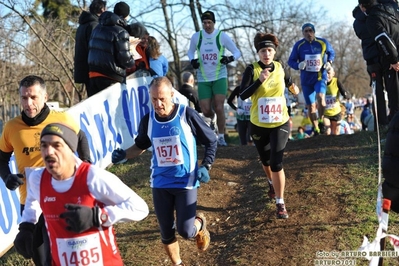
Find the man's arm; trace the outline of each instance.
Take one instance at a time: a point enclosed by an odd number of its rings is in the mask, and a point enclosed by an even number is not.
[[[241,52],[240,51],[237,47],[233,41],[226,33],[222,32],[221,37],[221,41],[224,46],[231,52],[234,58],[234,60],[236,60],[241,56]]]
[[[123,160],[128,159],[132,159],[140,155],[147,149],[152,145],[151,141],[148,136],[147,133],[148,128],[149,114],[146,114],[142,119],[140,122],[138,131],[138,135],[135,139],[135,141],[134,145],[125,150],[121,149],[117,149],[113,151],[112,156],[112,163],[121,163]]]
[[[325,39],[326,47],[327,61],[331,63],[334,61],[335,57],[335,52],[333,48],[330,43],[326,40]]]
[[[187,53],[189,60],[190,61],[195,58],[195,54],[197,47],[198,40],[199,36],[199,32],[197,32],[193,34],[190,41],[189,49]]]
[[[396,45],[391,38],[387,33],[379,17],[375,15],[372,15],[367,18],[366,24],[369,32],[376,42],[382,52],[382,54],[388,62],[390,64],[394,64],[398,63],[398,54],[397,50]]]
[[[299,61],[298,63],[299,59],[298,49],[297,42],[292,49],[291,53],[289,57],[288,62],[287,62],[290,67],[296,70],[299,70],[299,66],[298,66],[300,62]]]
[[[12,153],[13,152],[4,152],[0,150],[0,175],[4,182],[6,182],[6,179],[9,174],[11,174],[11,172],[9,168],[9,163]]]
[[[130,50],[129,35],[127,31],[124,31],[119,34],[118,39],[115,44],[117,49],[116,53],[117,63],[118,65],[124,67],[125,69],[133,67],[135,64],[135,62],[131,53],[130,54]]]
[[[339,91],[339,92],[345,99],[349,99],[350,97],[350,93],[344,89],[343,85],[342,84],[339,80],[337,80],[337,84]]]
[[[101,202],[106,206],[101,210],[107,214],[107,220],[102,222],[102,226],[110,226],[118,222],[137,221],[141,220],[148,216],[149,210],[147,203],[129,187],[123,183],[121,179],[108,171],[92,166],[89,171],[87,179],[87,184],[90,192],[94,197],[97,200]]]

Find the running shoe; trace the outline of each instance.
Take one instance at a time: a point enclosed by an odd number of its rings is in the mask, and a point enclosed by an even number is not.
[[[273,186],[270,182],[269,184],[269,188],[268,195],[270,199],[274,199],[275,197],[275,191]]]
[[[218,146],[227,146],[227,144],[224,138],[223,137],[219,137],[218,140]]]
[[[203,213],[200,213],[195,217],[198,218],[202,221],[202,224],[201,229],[196,236],[196,242],[198,249],[202,251],[206,251],[210,244],[210,234],[206,227],[207,225],[206,219]]]
[[[288,218],[288,214],[284,204],[278,203],[280,204],[276,204],[276,215],[278,219],[286,219]]]

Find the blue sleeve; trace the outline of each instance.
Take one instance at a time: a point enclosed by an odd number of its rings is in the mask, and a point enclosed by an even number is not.
[[[162,54],[163,60],[163,65],[162,63],[163,71],[163,76],[167,76],[166,75],[168,71],[168,62],[166,58],[166,56],[165,58]]]
[[[191,129],[198,142],[205,146],[204,156],[201,164],[212,164],[215,158],[217,147],[217,140],[215,132],[207,125],[199,114],[193,109],[187,106],[186,111],[186,118]]]
[[[326,47],[327,61],[329,61],[333,62],[335,58],[335,52],[330,43],[326,40],[325,39]]]
[[[290,67],[296,70],[299,70],[298,66],[299,62],[298,62],[300,58],[299,59],[298,48],[298,43],[296,43],[292,49],[291,53],[289,57],[288,62],[287,62]]]

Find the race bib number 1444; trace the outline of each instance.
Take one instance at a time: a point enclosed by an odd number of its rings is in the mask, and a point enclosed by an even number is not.
[[[260,98],[258,101],[258,112],[259,122],[264,123],[271,123],[282,122],[282,113],[283,115],[282,104],[284,99],[281,97],[263,97],[265,98]]]

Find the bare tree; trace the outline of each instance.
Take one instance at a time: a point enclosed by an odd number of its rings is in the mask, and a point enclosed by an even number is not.
[[[8,12],[3,21],[5,26],[3,33],[6,34],[5,39],[8,43],[7,49],[13,51],[16,57],[9,57],[5,62],[11,67],[19,63],[22,67],[12,75],[14,79],[20,80],[24,76],[28,74],[36,74],[41,76],[46,80],[49,89],[50,97],[59,101],[66,106],[70,106],[75,103],[75,93],[77,92],[78,101],[82,99],[82,91],[76,90],[72,75],[73,71],[74,39],[74,28],[65,24],[64,21],[57,19],[46,19],[33,12],[30,5],[18,5],[14,2],[10,0],[8,1],[0,1],[0,5],[7,8]]]
[[[336,52],[335,67],[337,75],[343,84],[353,93],[361,95],[369,90],[368,79],[360,48],[360,43],[355,37],[350,25],[328,20],[324,9],[315,9],[312,1],[295,2],[283,0],[268,1],[260,0],[224,0],[213,4],[207,1],[195,0],[148,0],[140,3],[139,8],[131,8],[133,19],[143,23],[160,42],[165,55],[169,57],[171,62],[170,69],[172,75],[180,80],[181,73],[191,67],[187,59],[187,51],[192,34],[201,29],[200,16],[205,10],[212,10],[216,15],[216,27],[228,33],[233,39],[243,54],[236,65],[237,75],[249,64],[258,59],[253,46],[253,38],[257,31],[276,33],[280,43],[277,56],[282,62],[286,62],[295,42],[302,38],[301,25],[306,22],[313,22],[316,27],[316,35],[327,38],[332,44]],[[27,74],[37,74],[43,76],[49,85],[51,97],[69,106],[84,98],[84,91],[76,87],[72,78],[75,35],[77,16],[69,17],[64,20],[42,18],[30,1],[18,2],[11,0],[0,0],[0,14],[2,22],[0,29],[0,95],[4,99],[19,101],[12,96],[17,88],[17,81]],[[87,0],[77,0],[77,5],[83,7],[87,6]],[[293,77],[298,78],[298,71],[292,71]]]

